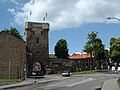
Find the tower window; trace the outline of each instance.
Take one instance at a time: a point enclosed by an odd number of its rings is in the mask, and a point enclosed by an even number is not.
[[[39,54],[39,51],[35,52],[38,54]]]
[[[45,32],[41,31],[41,35],[43,35],[43,33]]]
[[[36,43],[39,44],[39,40],[40,39],[36,38]]]
[[[32,31],[33,35],[35,34],[35,31]]]
[[[41,31],[41,35],[46,35],[46,31]]]

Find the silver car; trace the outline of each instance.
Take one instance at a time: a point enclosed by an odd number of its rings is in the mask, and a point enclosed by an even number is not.
[[[62,72],[62,76],[70,76],[70,71],[69,70],[65,70]]]

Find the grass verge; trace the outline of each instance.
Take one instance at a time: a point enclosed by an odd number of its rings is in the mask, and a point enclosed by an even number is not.
[[[76,76],[84,74],[92,74],[99,73],[95,70],[91,70],[93,71],[85,71],[73,72],[72,73],[73,77],[75,75]]]
[[[120,77],[117,82],[117,83],[120,89]]]
[[[19,79],[0,79],[0,83],[12,83],[21,82],[23,80]]]
[[[92,71],[88,70],[90,71],[83,71],[71,72],[72,74],[72,76],[79,76],[85,74],[91,74],[102,73],[106,73],[108,71],[104,70],[90,70]],[[57,73],[55,74],[51,74],[49,75],[54,75],[59,76],[63,74],[61,73]]]

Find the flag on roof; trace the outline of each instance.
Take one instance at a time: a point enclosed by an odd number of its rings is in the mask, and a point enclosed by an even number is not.
[[[30,11],[30,16],[32,13],[32,11]]]
[[[46,11],[46,19],[48,15]]]
[[[45,21],[45,17],[44,16],[43,21]]]

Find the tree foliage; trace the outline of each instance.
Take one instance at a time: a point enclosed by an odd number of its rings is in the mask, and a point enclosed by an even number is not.
[[[104,45],[102,43],[101,39],[97,38],[96,38],[94,46],[94,53],[93,53],[95,58],[103,59],[102,58],[104,59]]]
[[[68,54],[67,41],[64,39],[60,39],[56,44],[54,51],[55,49],[55,56],[57,56],[59,58],[67,59],[69,55]]]
[[[113,62],[115,62],[119,63],[120,61],[120,38],[111,38],[110,43],[110,58],[111,58]]]
[[[96,61],[98,65],[98,68],[101,69],[101,64],[105,61],[102,61],[106,58],[105,57],[104,49],[105,51],[104,46],[102,43],[101,39],[97,37],[97,35],[98,33],[93,31],[88,34],[88,39],[87,37],[88,40],[84,47],[84,50],[83,51],[91,54],[91,57],[93,53],[94,59],[95,57],[97,61]]]
[[[6,32],[20,39],[22,39],[22,35],[21,37],[19,30],[18,32],[18,29],[11,27],[10,29],[6,29],[6,27],[3,31],[2,29],[2,32]]]
[[[94,47],[95,41],[97,37],[97,33],[96,33],[93,31],[88,34],[88,39],[87,37],[88,40],[84,47],[84,50],[83,51],[88,53],[92,53],[90,52],[94,51]]]

